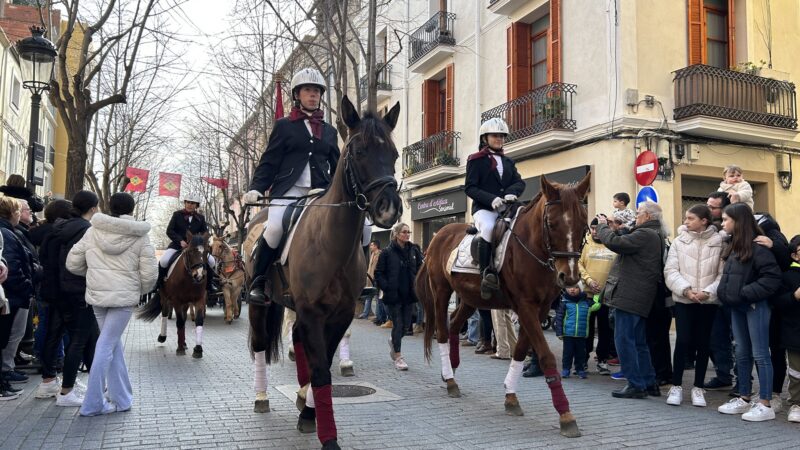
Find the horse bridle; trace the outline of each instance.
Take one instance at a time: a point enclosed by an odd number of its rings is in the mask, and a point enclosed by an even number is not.
[[[381,227],[374,219],[375,212],[367,198],[367,194],[374,190],[378,189],[378,196],[389,187],[395,190],[399,190],[398,184],[394,176],[390,175],[381,176],[373,180],[364,186],[356,168],[353,155],[350,146],[353,138],[359,134],[354,134],[349,137],[345,147],[345,154],[344,158],[346,191],[354,197],[354,204],[359,210],[368,212],[373,223],[377,226]]]
[[[201,262],[195,264],[190,267],[186,253],[190,248],[188,247],[186,248],[183,255],[184,266],[191,279],[194,284],[199,284],[200,282],[195,281],[193,277],[191,277],[192,271],[198,268],[205,266],[204,259],[201,252]]]
[[[580,258],[582,252],[552,250],[551,246],[549,229],[550,229],[549,217],[547,213],[548,207],[555,204],[561,204],[561,199],[556,200],[547,201],[543,209],[542,219],[543,229],[543,238],[546,254],[546,260],[541,259],[530,249],[525,245],[512,228],[511,233],[515,239],[525,251],[535,259],[539,263],[553,272],[555,269],[555,260],[561,258]]]

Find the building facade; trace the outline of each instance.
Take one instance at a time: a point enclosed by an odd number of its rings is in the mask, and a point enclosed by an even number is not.
[[[470,222],[470,203],[463,191],[466,157],[479,149],[477,131],[482,120],[501,116],[511,128],[505,150],[515,160],[527,187],[522,200],[530,200],[538,191],[539,176],[561,182],[576,182],[591,170],[591,190],[587,198],[589,215],[610,211],[613,193],[628,192],[633,199],[640,188],[633,174],[636,156],[649,149],[657,155],[660,167],[654,186],[673,234],[687,208],[718,188],[725,165],[736,164],[744,168],[744,178],[753,185],[756,211],[770,212],[779,220],[788,238],[800,231],[800,213],[790,206],[800,198],[792,184],[792,161],[799,148],[795,85],[800,73],[800,61],[793,57],[800,48],[800,4],[791,0],[760,2],[748,0],[624,0],[587,2],[582,0],[480,0],[473,2],[437,0],[390,1],[378,15],[377,37],[389,69],[379,87],[379,111],[399,100],[404,108],[394,136],[401,155],[396,174],[404,180],[405,221],[413,225],[414,241],[426,246],[438,228],[451,222]],[[404,37],[398,42],[394,28]]]

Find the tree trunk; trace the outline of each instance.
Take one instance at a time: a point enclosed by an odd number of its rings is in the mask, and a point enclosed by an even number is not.
[[[68,147],[67,156],[67,174],[65,198],[70,199],[79,191],[84,189],[84,185],[86,173],[86,168],[88,156],[87,149],[87,136],[82,133],[77,133],[77,135],[71,137]]]

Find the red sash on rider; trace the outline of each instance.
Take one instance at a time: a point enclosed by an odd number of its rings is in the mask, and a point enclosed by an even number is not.
[[[488,157],[490,161],[491,166],[491,170],[495,170],[497,166],[497,162],[493,155],[504,155],[503,149],[495,151],[491,149],[487,146],[484,146],[480,151],[473,154],[468,157],[469,161],[477,159],[483,157]]]
[[[290,121],[294,122],[308,119],[314,138],[321,139],[324,115],[321,109],[317,109],[310,115],[309,115],[297,107],[293,107],[290,113],[289,118]]]

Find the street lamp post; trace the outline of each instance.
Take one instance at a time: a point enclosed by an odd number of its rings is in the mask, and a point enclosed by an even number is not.
[[[38,145],[38,138],[39,114],[42,92],[50,90],[50,80],[52,79],[54,62],[57,53],[53,43],[44,37],[46,29],[42,27],[30,26],[31,36],[18,41],[16,47],[22,61],[24,81],[23,87],[31,91],[31,110],[27,173],[26,175],[27,187],[33,191],[36,185],[43,185],[44,159],[44,148]],[[42,164],[37,172],[37,161]]]

